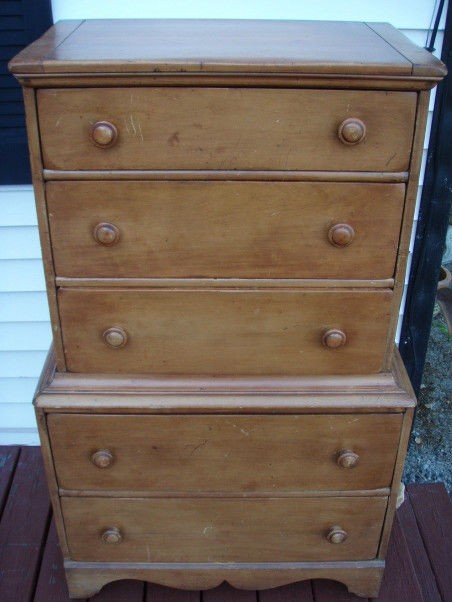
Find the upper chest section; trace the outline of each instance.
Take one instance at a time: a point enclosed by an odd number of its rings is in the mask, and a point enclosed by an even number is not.
[[[245,20],[120,20],[61,21],[11,62],[10,68],[25,86],[37,87],[37,104],[44,168],[50,170],[238,170],[386,172],[408,171],[417,102],[417,90],[432,87],[443,74],[443,65],[423,49],[418,49],[390,25],[344,22],[265,21]]]

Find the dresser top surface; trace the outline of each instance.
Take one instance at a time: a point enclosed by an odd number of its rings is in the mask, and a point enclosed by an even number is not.
[[[149,19],[133,20],[112,19],[106,20],[60,21],[38,40],[29,46],[10,62],[10,68],[14,74],[81,74],[210,72],[227,73],[272,73],[279,72],[333,76],[345,75],[414,77],[440,79],[445,73],[442,63],[425,50],[417,47],[388,23],[313,21],[223,20],[201,20],[189,19],[153,20]]]

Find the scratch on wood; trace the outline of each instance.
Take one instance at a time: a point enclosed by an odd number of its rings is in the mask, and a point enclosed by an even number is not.
[[[232,422],[232,426],[240,431],[243,435],[248,436],[249,436],[252,431],[256,429],[249,429],[249,430],[242,428],[237,425],[233,423]]]
[[[388,160],[385,165],[386,166],[388,166],[393,160],[397,155],[397,153],[393,153]]]
[[[168,138],[168,142],[170,145],[171,146],[176,146],[179,142],[179,133],[180,132],[176,131]]]
[[[190,455],[191,455],[197,451],[199,449],[203,447],[207,444],[208,440],[206,439],[205,438],[202,442],[195,446],[193,448],[190,453]]]
[[[141,124],[142,123],[138,122],[138,126],[139,134],[140,137],[142,142],[144,142],[144,138],[142,133]]]
[[[133,116],[131,113],[130,118],[130,122],[132,126],[134,134],[136,135],[136,128],[133,120]]]

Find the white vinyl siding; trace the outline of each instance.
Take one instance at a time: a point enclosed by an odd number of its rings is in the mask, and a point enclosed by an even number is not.
[[[44,281],[33,191],[31,186],[1,186],[0,191],[0,444],[38,444],[38,440],[33,408],[31,402],[38,379],[51,339],[48,309]]]
[[[38,439],[31,401],[51,338],[49,319],[40,252],[32,186],[0,186],[0,444],[38,444]],[[86,18],[235,18],[379,21],[390,22],[417,44],[424,46],[435,5],[435,0],[388,0],[377,2],[369,0],[351,0],[346,3],[324,0],[308,3],[297,3],[292,0],[260,0],[217,2],[210,0],[172,0],[160,0],[125,3],[119,0],[81,0],[75,3],[68,0],[52,0],[54,20]],[[442,35],[442,31],[437,35],[436,48],[441,49]],[[431,121],[430,115],[425,147],[426,148]],[[434,94],[429,105],[433,110]],[[425,149],[423,165],[424,170],[426,155]]]

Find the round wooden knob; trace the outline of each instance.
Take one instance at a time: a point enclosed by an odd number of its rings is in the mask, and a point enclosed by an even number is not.
[[[127,334],[125,330],[119,327],[113,327],[106,330],[103,334],[103,339],[105,343],[109,346],[113,348],[120,348],[126,345],[128,339]]]
[[[116,142],[118,135],[115,125],[107,121],[100,121],[95,123],[92,129],[91,134],[91,139],[95,145],[102,148],[106,148],[112,146]]]
[[[322,338],[322,342],[324,346],[331,349],[335,349],[345,345],[347,339],[345,334],[343,331],[336,329],[331,329],[324,333]]]
[[[340,526],[333,526],[329,531],[326,536],[327,541],[332,544],[341,544],[346,540],[348,536],[347,532],[343,530]]]
[[[100,223],[95,226],[93,233],[94,238],[97,243],[106,246],[111,246],[115,244],[119,241],[120,236],[120,232],[117,226],[113,224],[109,223]]]
[[[119,529],[115,527],[106,529],[101,536],[102,541],[106,544],[118,544],[122,543],[123,537]]]
[[[340,223],[341,224],[336,224],[331,227],[328,232],[328,238],[331,244],[338,247],[344,247],[350,245],[354,238],[355,234],[353,227],[348,224]]]
[[[91,462],[98,468],[102,469],[107,468],[112,465],[114,459],[113,455],[110,451],[105,449],[100,449],[102,450],[98,450],[91,455]]]
[[[341,450],[337,456],[337,463],[340,467],[348,469],[352,469],[358,464],[359,460],[359,455],[350,450]]]
[[[360,119],[356,118],[348,118],[343,121],[340,125],[338,129],[338,136],[342,143],[349,145],[355,145],[360,143],[364,140],[366,133],[366,127],[364,123]]]

